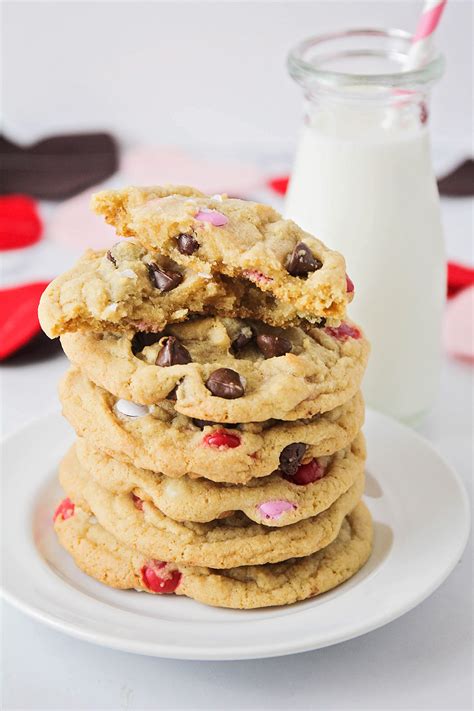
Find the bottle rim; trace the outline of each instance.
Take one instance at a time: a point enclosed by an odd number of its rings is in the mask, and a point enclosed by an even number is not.
[[[297,82],[306,87],[308,81],[319,83],[328,87],[355,87],[363,85],[396,88],[404,88],[430,84],[440,78],[444,70],[445,64],[445,56],[434,47],[430,48],[429,55],[422,67],[412,70],[383,73],[350,73],[324,69],[318,66],[317,60],[308,61],[308,55],[313,54],[314,50],[330,43],[336,40],[361,37],[386,39],[398,43],[399,48],[375,49],[362,49],[339,51],[332,55],[325,53],[321,58],[322,62],[339,57],[365,57],[401,60],[407,57],[414,36],[405,30],[394,29],[360,28],[352,29],[312,36],[300,42],[290,50],[287,61],[290,74]]]

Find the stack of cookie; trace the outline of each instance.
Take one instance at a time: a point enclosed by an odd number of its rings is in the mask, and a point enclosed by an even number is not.
[[[171,187],[107,191],[94,196],[93,207],[125,238],[106,252],[87,252],[75,267],[52,282],[44,294],[39,309],[42,326],[51,337],[59,336],[72,366],[59,387],[63,411],[79,437],[60,465],[60,482],[67,495],[55,512],[55,527],[61,544],[85,573],[110,586],[189,596],[207,604],[235,608],[252,608],[292,603],[321,593],[347,580],[366,562],[371,550],[372,524],[363,502],[365,447],[361,431],[365,409],[359,389],[370,348],[359,327],[345,319],[345,308],[354,293],[342,257],[267,206],[218,195],[209,197],[191,188]]]

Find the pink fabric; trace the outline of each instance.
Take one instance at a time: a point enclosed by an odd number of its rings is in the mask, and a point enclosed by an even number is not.
[[[236,197],[248,195],[265,184],[265,176],[254,164],[232,161],[227,162],[217,161],[211,156],[200,158],[180,149],[171,147],[142,147],[130,150],[124,154],[122,165],[122,171],[124,175],[124,184],[149,185],[172,184],[191,185],[209,194],[224,192]]]
[[[101,217],[94,214],[90,209],[90,203],[92,195],[98,188],[83,192],[77,196],[66,201],[57,207],[51,218],[49,225],[49,235],[56,241],[70,247],[84,249],[88,248],[99,249],[108,248],[119,240],[112,226],[108,225]]]
[[[451,356],[465,360],[474,363],[474,285],[463,290],[447,302],[444,322],[443,337],[445,349]]]

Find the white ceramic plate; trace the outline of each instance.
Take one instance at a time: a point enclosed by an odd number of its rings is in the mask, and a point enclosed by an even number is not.
[[[56,541],[52,525],[52,513],[61,494],[56,478],[57,463],[74,437],[59,413],[42,418],[13,435],[3,445],[3,593],[6,600],[39,621],[84,640],[130,652],[171,658],[209,660],[269,657],[316,649],[361,635],[396,619],[426,598],[443,582],[461,557],[469,531],[469,506],[462,482],[430,445],[411,430],[375,412],[368,412],[365,429],[369,452],[366,500],[375,519],[375,547],[369,563],[349,582],[317,598],[290,606],[251,611],[232,611],[208,607],[183,597],[159,596],[109,589],[80,572]]]

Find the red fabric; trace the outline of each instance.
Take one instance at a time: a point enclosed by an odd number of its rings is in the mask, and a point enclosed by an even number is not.
[[[28,196],[18,194],[8,196],[0,197],[0,250],[8,250],[22,248],[33,244],[40,240],[43,228],[42,223],[38,214],[36,202]]]
[[[448,262],[447,277],[448,287],[448,298],[452,297],[465,288],[474,285],[474,269],[463,265],[452,262]]]
[[[37,312],[40,297],[49,282],[38,282],[0,290],[0,360],[6,358],[25,344],[40,331],[40,327]]]
[[[289,181],[289,176],[279,176],[281,177],[276,177],[268,180],[267,185],[278,194],[283,195],[286,193]]]

